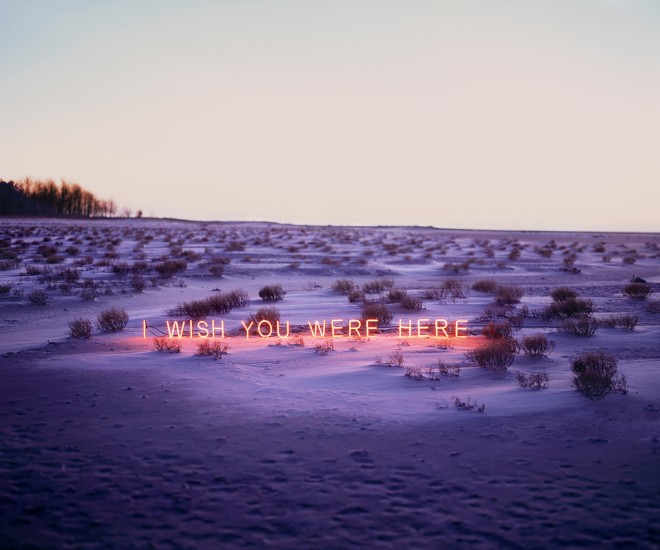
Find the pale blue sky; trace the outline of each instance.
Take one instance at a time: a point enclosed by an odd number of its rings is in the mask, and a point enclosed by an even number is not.
[[[75,181],[103,197],[148,214],[194,219],[263,220],[300,223],[430,225],[441,227],[512,229],[660,230],[660,2],[653,0],[611,0],[297,1],[281,0],[185,1],[0,0],[0,178],[49,177]]]

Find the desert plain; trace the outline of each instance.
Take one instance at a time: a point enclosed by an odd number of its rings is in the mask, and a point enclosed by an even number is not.
[[[446,230],[427,227],[322,227],[250,222],[195,222],[153,219],[77,220],[2,218],[0,226],[0,548],[517,548],[538,547],[657,548],[660,544],[660,274],[660,235],[648,233],[521,232]],[[599,351],[615,359],[626,386],[594,400],[576,390],[571,366],[577,356]],[[546,353],[534,357],[518,346],[505,368],[483,368],[470,353],[491,341],[492,327],[505,325],[517,343],[532,335],[544,335],[551,344]],[[587,336],[570,330],[571,315],[551,315],[554,290],[562,288],[589,303]],[[227,327],[213,355],[200,355],[201,332],[157,340],[173,324],[203,321]],[[193,319],[184,305],[235,292],[246,298],[240,305]],[[365,321],[363,303],[383,304],[392,317],[371,334],[348,332],[349,321]],[[290,333],[249,332],[243,329],[262,307],[275,307]],[[97,325],[98,315],[112,308],[127,312],[129,321],[120,331],[103,331]],[[92,323],[91,338],[72,338],[69,323],[82,319]],[[312,336],[309,323],[326,321],[338,327],[334,335]],[[543,375],[545,388],[522,388],[518,375]],[[500,288],[518,288],[517,301],[497,303]],[[259,294],[266,287],[282,287],[281,300],[263,300]],[[633,279],[649,287],[644,297],[625,292]],[[447,320],[448,333],[435,333],[435,320]],[[171,352],[157,349],[158,342],[172,343]]]

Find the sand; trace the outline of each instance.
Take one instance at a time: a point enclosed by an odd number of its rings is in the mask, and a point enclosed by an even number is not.
[[[206,224],[151,220],[60,221],[54,220],[0,220],[3,236],[28,242],[17,268],[0,272],[0,281],[21,289],[0,297],[0,548],[174,548],[519,547],[659,547],[660,535],[660,315],[649,310],[649,300],[628,299],[621,290],[633,275],[645,278],[657,291],[660,279],[659,235],[510,233],[435,230],[427,228],[324,228],[255,224]],[[302,326],[308,318],[352,318],[360,309],[330,287],[340,277],[362,284],[379,276],[393,277],[396,286],[417,295],[451,277],[468,284],[485,278],[525,288],[522,304],[534,311],[548,304],[551,289],[567,285],[594,301],[596,317],[629,313],[640,318],[634,330],[601,327],[592,338],[580,338],[560,332],[558,324],[529,315],[516,336],[542,331],[557,343],[548,358],[530,358],[520,354],[506,372],[495,373],[470,364],[464,352],[482,343],[479,318],[494,296],[475,292],[459,300],[424,299],[425,310],[410,313],[393,305],[395,318],[467,318],[471,333],[444,350],[435,339],[398,338],[394,329],[364,341],[335,340],[335,350],[323,356],[314,352],[314,340],[304,333],[305,347],[291,346],[287,340],[230,337],[228,354],[217,360],[194,356],[197,341],[184,340],[181,354],[155,352],[151,338],[142,339],[142,319],[162,327],[176,303],[210,295],[214,290],[246,289],[253,303],[222,316],[233,327],[262,305],[257,292],[265,284],[281,283],[288,293],[277,305],[283,316]],[[27,294],[48,284],[24,275],[27,264],[44,265],[34,251],[48,237],[63,250],[71,240],[96,234],[78,247],[97,261],[108,251],[106,240],[120,239],[110,265],[83,265],[83,276],[105,285],[95,301],[82,300],[78,283],[66,291],[53,286],[46,306],[30,304]],[[584,350],[603,350],[617,357],[630,389],[592,402],[573,388],[569,361]],[[201,254],[184,272],[137,293],[110,269],[114,261],[134,262],[141,252],[147,261],[172,252],[166,236]],[[125,330],[80,341],[68,337],[68,321],[112,307],[124,307],[131,317]],[[459,376],[420,381],[404,376],[406,366],[427,366],[440,360],[462,367]],[[537,392],[520,388],[514,375],[518,370],[548,373],[550,386]],[[215,252],[232,258],[222,278],[210,277],[205,263]],[[455,408],[454,395],[486,405],[483,413]],[[404,367],[388,367],[381,363],[397,350],[405,357]],[[558,248],[547,258],[535,251],[553,240]],[[140,230],[154,237],[136,252]],[[471,259],[470,268],[453,272],[450,265]],[[245,250],[225,251],[229,242],[245,242]],[[575,252],[574,271],[562,259]],[[512,249],[521,249],[519,258],[508,259]],[[634,264],[622,261],[636,251]]]

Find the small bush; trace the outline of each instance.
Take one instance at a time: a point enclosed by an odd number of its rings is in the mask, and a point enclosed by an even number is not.
[[[356,286],[354,282],[350,280],[344,279],[338,279],[332,286],[332,290],[333,290],[342,294],[348,294],[353,291],[356,290]]]
[[[166,278],[170,278],[174,276],[174,275],[187,269],[187,261],[180,259],[174,260],[166,260],[155,265],[154,264],[154,268],[161,277]]]
[[[536,390],[548,388],[549,383],[549,376],[545,373],[526,373],[518,371],[516,375],[518,383],[522,388]]]
[[[210,274],[215,277],[222,277],[224,273],[225,267],[223,264],[218,264],[214,263],[209,265],[208,268]]]
[[[393,316],[387,305],[377,302],[365,302],[362,306],[362,319],[377,319],[380,324],[388,324],[392,320]]]
[[[409,377],[415,380],[423,380],[424,378],[421,367],[410,366],[405,367],[404,376]]]
[[[505,371],[514,361],[517,348],[517,343],[511,339],[500,339],[491,341],[479,347],[465,353],[467,359],[475,363],[480,367],[496,371]]]
[[[264,320],[268,321],[274,326],[280,319],[280,313],[278,309],[273,307],[264,307],[258,309],[255,313],[250,315],[248,319],[248,326],[250,322],[254,322],[255,325]]]
[[[506,320],[501,322],[491,321],[482,328],[482,335],[491,340],[495,340],[505,338],[511,338],[513,332],[513,328],[511,324]]]
[[[69,322],[69,333],[71,337],[76,338],[84,338],[89,339],[92,335],[92,324],[90,320],[85,318],[79,318]]]
[[[551,297],[554,302],[563,302],[570,299],[574,299],[578,296],[577,292],[570,288],[566,287],[559,287],[554,289],[551,293]]]
[[[581,315],[580,317],[565,319],[562,324],[562,330],[567,333],[582,337],[589,337],[594,335],[598,329],[598,321],[586,315]]]
[[[394,281],[391,279],[376,279],[368,282],[363,285],[363,292],[369,294],[378,294],[390,289],[394,287]]]
[[[493,294],[497,292],[498,285],[495,280],[486,279],[477,281],[472,285],[472,289],[477,292]]]
[[[389,290],[385,299],[386,303],[399,303],[409,295],[405,289],[394,288]]]
[[[437,367],[439,374],[449,377],[460,377],[460,365],[448,365],[439,359]]]
[[[631,298],[638,299],[645,299],[651,292],[651,286],[647,283],[636,282],[632,282],[627,284],[624,288],[623,292]]]
[[[227,252],[241,252],[245,250],[245,244],[241,242],[237,241],[232,241],[227,244],[226,249]]]
[[[2,295],[9,294],[13,287],[14,286],[10,283],[6,283],[8,284],[0,284],[0,295]]]
[[[650,301],[649,301],[646,308],[648,312],[653,313],[655,314],[660,313],[660,301],[656,300],[652,300]]]
[[[0,261],[0,271],[6,271],[18,268],[21,262],[17,259],[7,259],[5,260]]]
[[[155,349],[160,352],[176,353],[180,353],[181,349],[181,344],[180,339],[163,336],[159,337],[155,337],[153,340]]]
[[[212,312],[210,301],[209,299],[204,299],[202,300],[196,300],[188,302],[184,302],[169,310],[168,313],[174,316],[184,316],[193,319],[204,319]]]
[[[31,303],[38,305],[46,305],[48,301],[48,294],[44,290],[38,289],[33,291],[28,294],[28,298]]]
[[[617,360],[610,355],[603,352],[592,352],[584,353],[572,361],[571,368],[574,375],[573,384],[579,392],[593,400],[601,399],[612,391],[627,393],[627,380],[625,375],[618,373]]]
[[[399,302],[403,309],[411,311],[418,311],[424,308],[423,303],[421,299],[417,297],[405,294]]]
[[[348,293],[348,301],[351,303],[359,303],[364,301],[365,296],[364,292],[363,292],[359,290],[353,290]]]
[[[116,275],[120,277],[124,277],[128,275],[132,267],[126,262],[120,262],[116,263],[112,266],[112,272]]]
[[[396,351],[391,354],[385,362],[386,365],[392,367],[402,367],[405,361],[402,352]]]
[[[220,293],[217,293],[204,300],[205,306],[208,307],[209,311],[207,315],[212,312],[218,314],[223,314],[227,313],[232,310],[232,306],[231,301],[228,296]]]
[[[334,350],[334,344],[332,339],[328,339],[321,342],[315,344],[314,348],[316,353],[322,355],[327,355],[329,352]]]
[[[225,294],[231,308],[240,308],[248,306],[250,302],[247,292],[241,289],[235,289]]]
[[[82,294],[81,295],[84,300],[89,301],[93,301],[98,297],[100,287],[100,283],[90,280],[86,280],[83,284]]]
[[[441,300],[450,300],[455,303],[459,299],[466,299],[469,295],[469,288],[463,281],[456,279],[445,279],[438,290],[438,298]]]
[[[268,285],[261,288],[258,293],[260,298],[265,301],[278,301],[283,299],[286,293],[283,289],[281,285],[277,284],[278,285]]]
[[[99,313],[97,317],[97,324],[101,331],[108,332],[116,332],[122,330],[127,325],[129,318],[128,314],[124,309],[114,308],[110,308]]]
[[[206,338],[201,340],[194,355],[197,356],[212,356],[216,360],[220,359],[224,355],[228,353],[229,345],[218,340]]]
[[[560,318],[569,318],[577,316],[590,316],[593,311],[593,302],[589,299],[585,299],[570,297],[561,301],[551,304],[544,309],[542,315],[545,319]]]
[[[136,293],[141,293],[145,289],[146,285],[144,278],[141,274],[136,274],[131,277],[130,282],[131,286]]]
[[[629,314],[621,314],[623,315],[604,317],[598,319],[598,323],[603,326],[610,328],[615,328],[620,327],[629,330],[634,330],[638,322],[638,316]]]
[[[522,338],[521,343],[521,349],[524,354],[534,357],[541,357],[549,355],[555,349],[555,342],[550,340],[543,334],[537,333],[538,334],[529,335]]]
[[[519,287],[511,285],[507,285],[505,286],[500,286],[497,291],[495,301],[498,306],[511,307],[520,302],[524,294],[524,290]]]
[[[485,409],[485,404],[479,405],[476,401],[472,401],[471,398],[465,399],[455,396],[453,396],[454,406],[461,410],[473,410],[484,413]]]
[[[305,347],[305,344],[304,339],[302,335],[294,335],[289,338],[287,342],[288,345],[291,346],[301,347]]]

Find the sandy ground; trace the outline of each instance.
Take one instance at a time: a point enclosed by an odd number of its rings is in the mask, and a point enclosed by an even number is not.
[[[2,220],[3,235],[28,242],[18,268],[0,272],[0,280],[19,288],[0,299],[0,548],[264,548],[599,547],[658,548],[660,539],[660,316],[647,308],[648,302],[628,299],[620,291],[634,274],[659,287],[658,235],[638,235],[452,232],[410,228],[309,228],[247,224],[201,225],[147,220],[97,223]],[[478,317],[493,297],[475,292],[458,301],[425,300],[425,310],[413,314],[395,309],[395,316],[468,318],[473,334],[446,350],[430,339],[401,339],[391,332],[363,342],[336,341],[335,350],[324,356],[316,354],[307,335],[305,348],[269,340],[229,339],[230,353],[219,360],[194,356],[195,341],[186,341],[180,354],[157,353],[150,339],[141,339],[141,319],[164,325],[168,309],[182,301],[207,296],[214,289],[247,289],[253,304],[223,317],[234,325],[261,305],[256,291],[266,283],[281,283],[289,294],[277,304],[283,316],[301,324],[308,318],[353,317],[359,309],[329,287],[337,278],[350,278],[361,284],[378,276],[393,277],[397,286],[416,294],[450,277],[470,283],[488,278],[525,287],[524,304],[533,309],[548,305],[550,289],[569,285],[594,301],[596,315],[635,313],[640,320],[634,331],[601,327],[592,338],[576,338],[535,317],[526,318],[519,335],[541,330],[556,340],[556,351],[539,360],[519,355],[506,373],[492,373],[468,363],[463,352],[481,342]],[[50,288],[47,306],[32,305],[25,296],[41,284],[24,274],[26,264],[42,264],[33,251],[47,236],[59,244],[101,227],[99,238],[80,247],[99,260],[107,249],[102,240],[121,236],[119,260],[133,261],[137,229],[155,235],[143,250],[148,260],[172,249],[166,234],[182,235],[187,250],[204,231],[217,232],[196,246],[202,256],[172,280],[135,293],[105,265],[83,267],[83,277],[93,277],[111,290],[91,302],[83,300],[78,289]],[[629,380],[629,392],[591,402],[571,385],[570,358],[589,348],[614,354]],[[68,338],[67,321],[80,316],[90,317],[110,306],[124,307],[132,317],[126,330],[81,341]],[[395,350],[403,353],[407,365],[428,365],[439,358],[462,367],[460,376],[436,381],[406,378],[404,369],[376,364]],[[248,244],[234,253],[222,279],[208,277],[203,249],[215,241],[222,250],[234,239]],[[536,392],[519,388],[514,377],[517,370],[549,373],[550,387]],[[468,397],[486,405],[485,413],[455,409],[452,396]],[[579,273],[564,270],[562,246],[576,253]],[[445,264],[483,257],[457,274]],[[534,251],[553,240],[559,246],[550,259]],[[594,244],[602,242],[612,261],[603,262]],[[621,261],[633,251],[639,256],[633,264]],[[519,258],[507,259],[516,246],[522,247]],[[399,242],[395,255],[384,244]]]

